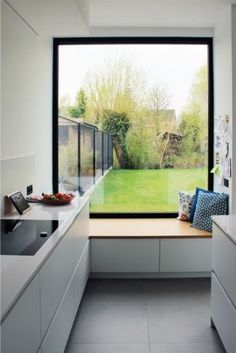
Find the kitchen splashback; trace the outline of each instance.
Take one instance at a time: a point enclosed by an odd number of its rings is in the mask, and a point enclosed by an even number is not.
[[[5,196],[19,189],[25,197],[26,195],[26,186],[31,184],[35,185],[35,155],[28,155],[27,156],[23,156],[6,159],[1,160],[1,215],[11,212],[13,208],[5,198]]]

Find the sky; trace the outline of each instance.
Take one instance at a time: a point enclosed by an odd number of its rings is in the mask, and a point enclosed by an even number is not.
[[[170,95],[169,109],[175,109],[177,116],[180,114],[187,102],[195,74],[201,66],[207,63],[207,45],[152,45],[148,44],[130,45],[118,44],[120,45],[68,45],[60,46],[59,53],[59,99],[63,96],[69,94],[71,98],[71,103],[73,103],[75,96],[79,89],[86,84],[86,76],[89,71],[95,70],[101,66],[111,58],[118,58],[135,64],[136,68],[140,68],[144,73],[149,87],[164,87]]]

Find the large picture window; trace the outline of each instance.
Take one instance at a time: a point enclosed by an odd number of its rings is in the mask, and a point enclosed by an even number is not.
[[[129,215],[174,216],[178,209],[178,191],[194,192],[196,187],[212,189],[212,177],[211,173],[213,150],[212,136],[213,132],[213,93],[212,38],[125,38],[62,38],[54,39],[54,72],[53,129],[54,133],[53,148],[54,167],[53,174],[54,190],[77,190],[82,194],[89,191],[95,185],[90,195],[90,213],[96,216],[120,216]]]

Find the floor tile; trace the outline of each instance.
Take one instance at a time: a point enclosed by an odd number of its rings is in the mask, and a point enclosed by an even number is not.
[[[164,305],[179,304],[183,303],[193,305],[203,305],[201,304],[210,305],[210,280],[204,278],[202,279],[162,279],[147,281],[144,291],[145,299],[147,303],[152,304],[158,303]]]
[[[180,305],[164,305],[156,304],[148,305],[148,318],[150,334],[150,343],[166,343],[189,342],[212,342],[215,338],[215,331],[210,328],[210,320],[209,307],[205,305],[184,305],[183,303]]]
[[[147,289],[160,288],[162,288],[167,291],[172,290],[205,290],[209,291],[210,289],[211,282],[210,278],[162,278],[164,279],[158,278],[160,279],[146,279],[142,280],[143,284],[146,285]]]
[[[133,302],[131,297],[129,301],[108,300],[106,301],[98,299],[96,300],[84,301],[72,331],[71,338],[71,342],[84,343],[148,343],[148,335],[147,314],[145,305],[142,303],[134,300]]]
[[[149,353],[149,345],[147,344],[71,344],[64,353]]]
[[[113,292],[121,292],[136,291],[143,288],[145,281],[145,279],[90,279],[86,288],[87,291],[92,290],[92,291],[96,290],[96,292],[102,291]]]
[[[220,342],[215,330],[210,328],[210,279],[159,279],[127,280],[89,279],[68,344],[67,353],[171,353],[225,353]]]
[[[86,289],[86,299],[89,300],[94,298],[97,299],[125,301],[135,300],[139,300],[144,301],[144,289],[143,280],[132,280],[128,279],[124,280],[117,279],[113,280],[93,279],[90,280]]]
[[[150,353],[226,353],[223,347],[220,343],[213,341],[215,342],[207,343],[192,343],[164,344],[151,344],[150,349]]]

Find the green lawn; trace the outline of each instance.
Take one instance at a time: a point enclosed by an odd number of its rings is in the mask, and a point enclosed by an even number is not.
[[[196,186],[206,188],[207,180],[207,168],[203,169],[171,169],[149,170],[111,170],[108,174],[97,187],[90,198],[90,208],[91,212],[112,212],[116,213],[123,212],[176,212],[178,209],[178,191],[182,190],[194,192]]]

